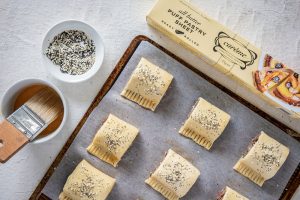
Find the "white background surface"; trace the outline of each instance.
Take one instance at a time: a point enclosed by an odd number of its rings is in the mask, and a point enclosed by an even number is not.
[[[291,126],[296,130],[300,130],[299,120],[287,119],[284,114],[273,110],[261,101],[254,101],[254,97],[249,94],[246,90],[237,86],[234,82],[227,79],[194,56],[147,25],[145,19],[146,14],[153,4],[154,0],[97,0],[89,1],[53,0],[49,1],[43,0],[0,0],[0,98],[9,86],[20,79],[34,77],[50,80],[62,90],[68,102],[70,111],[67,123],[59,135],[50,141],[40,144],[28,144],[17,154],[5,164],[0,166],[0,199],[28,199],[67,139],[85,112],[92,100],[134,36],[141,34],[147,35],[184,59],[221,82],[267,111]],[[227,26],[267,52],[290,66],[300,66],[300,0],[253,0],[249,1],[239,0],[190,0],[209,15]],[[57,23],[68,19],[82,20],[93,26],[100,34],[104,40],[105,48],[104,62],[101,69],[97,75],[87,82],[79,84],[66,84],[53,80],[46,72],[42,65],[41,56],[41,46],[43,38],[48,29]],[[300,199],[299,195],[294,199]]]

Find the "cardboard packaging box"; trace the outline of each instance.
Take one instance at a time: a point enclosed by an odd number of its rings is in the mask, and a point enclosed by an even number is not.
[[[263,54],[261,50],[227,28],[211,18],[185,0],[158,0],[146,18],[148,23],[156,29],[160,31],[198,56],[203,60],[247,87],[253,92],[259,94],[259,96],[272,105],[289,113],[291,117],[300,118],[300,79],[298,74],[279,61],[267,54]]]

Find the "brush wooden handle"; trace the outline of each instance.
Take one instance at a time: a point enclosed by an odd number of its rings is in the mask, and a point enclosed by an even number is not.
[[[9,122],[5,119],[4,121],[0,123],[0,162],[3,163],[5,162],[30,140],[21,132],[17,129]]]

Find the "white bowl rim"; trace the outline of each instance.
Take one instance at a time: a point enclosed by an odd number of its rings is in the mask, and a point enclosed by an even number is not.
[[[4,106],[3,103],[4,98],[8,95],[8,93],[14,86],[22,83],[23,82],[31,80],[32,82],[44,84],[51,87],[52,88],[58,93],[62,101],[64,109],[64,113],[62,122],[61,123],[57,129],[53,132],[46,136],[41,138],[36,138],[31,141],[31,143],[36,144],[42,143],[50,140],[54,138],[60,132],[66,121],[68,116],[68,107],[67,102],[65,98],[59,88],[49,81],[37,78],[25,78],[20,80],[19,80],[14,83],[7,89],[5,91],[2,97],[1,102],[1,108]],[[2,115],[4,116],[2,117],[8,117],[6,116]]]
[[[104,43],[102,38],[98,32],[94,27],[83,21],[78,20],[74,19],[67,19],[69,20],[65,20],[61,21],[50,28],[48,30],[44,36],[42,43],[41,49],[41,53],[44,67],[48,72],[51,76],[60,81],[67,83],[80,83],[84,82],[88,80],[92,77],[99,71],[102,66],[104,60],[104,56],[105,52]],[[90,28],[97,36],[99,40],[99,46],[96,46],[96,49],[99,48],[101,53],[99,59],[100,61],[97,65],[96,60],[93,65],[90,70],[89,70],[85,73],[81,75],[74,75],[64,74],[65,77],[72,77],[72,79],[67,79],[60,76],[58,76],[51,72],[46,65],[45,60],[46,58],[50,61],[53,66],[55,66],[44,54],[44,48],[47,41],[46,39],[53,29],[63,24],[67,24],[68,23],[76,23],[81,24]],[[96,68],[93,71],[92,68]]]

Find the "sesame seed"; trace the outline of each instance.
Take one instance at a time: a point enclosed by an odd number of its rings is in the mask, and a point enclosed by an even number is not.
[[[67,30],[55,36],[53,40],[50,44],[46,50],[45,54],[54,64],[59,66],[62,73],[73,75],[80,75],[85,73],[91,68],[95,61],[95,48],[94,41],[89,38],[84,32],[76,30]]]

